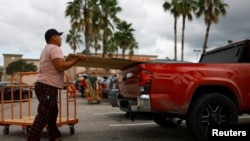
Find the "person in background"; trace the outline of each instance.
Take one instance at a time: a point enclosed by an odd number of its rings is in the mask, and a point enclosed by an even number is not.
[[[64,60],[64,56],[61,49],[61,36],[64,32],[59,32],[55,29],[48,29],[45,34],[46,45],[41,53],[40,60],[39,73],[37,81],[35,85],[35,92],[38,99],[39,103],[37,110],[37,114],[33,123],[30,131],[27,137],[27,141],[40,141],[40,137],[43,129],[47,125],[48,134],[49,138],[49,141],[60,141],[61,134],[56,124],[58,112],[58,106],[57,102],[58,96],[58,89],[63,88],[64,84],[64,71],[70,68],[79,61],[87,59],[85,55],[80,55],[70,60],[66,61]]]
[[[89,77],[87,75],[83,75],[84,78],[82,79],[80,84],[81,88],[80,92],[81,90],[81,97],[84,98],[85,91],[86,83],[86,79]]]
[[[94,91],[95,87],[95,83],[97,80],[97,78],[95,72],[92,72],[90,76],[90,79],[91,85]]]

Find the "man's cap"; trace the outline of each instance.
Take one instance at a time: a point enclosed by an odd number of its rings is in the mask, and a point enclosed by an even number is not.
[[[45,34],[45,39],[47,43],[53,35],[59,35],[59,36],[63,34],[63,32],[59,32],[55,29],[51,29],[47,30]]]

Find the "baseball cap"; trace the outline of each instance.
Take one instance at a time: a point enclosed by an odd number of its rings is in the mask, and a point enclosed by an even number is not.
[[[50,38],[54,35],[59,35],[59,36],[63,34],[63,32],[59,32],[55,29],[51,29],[47,30],[45,34],[45,38],[46,42],[48,42]]]

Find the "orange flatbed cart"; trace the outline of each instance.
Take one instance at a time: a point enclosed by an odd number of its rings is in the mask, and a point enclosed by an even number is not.
[[[34,104],[34,100],[37,101],[36,104],[38,104],[38,100],[37,99],[31,99],[31,95],[32,89],[35,85],[13,85],[13,82],[15,77],[19,77],[19,82],[21,83],[24,76],[37,76],[39,72],[21,72],[17,73],[14,73],[11,77],[11,85],[3,88],[2,89],[1,94],[2,92],[1,99],[1,109],[0,126],[4,126],[3,131],[4,135],[8,135],[9,133],[9,126],[13,125],[17,125],[21,126],[24,131],[24,133],[25,137],[28,133],[32,125],[36,115],[32,115],[32,110],[36,112],[37,106],[37,105],[32,105],[33,102]],[[69,98],[68,96],[68,92],[69,94],[67,87],[69,87],[68,78],[68,76],[65,72],[66,88],[66,94],[63,94],[61,89],[59,90],[58,99],[58,109],[59,109],[57,121],[57,126],[60,127],[64,125],[69,125],[70,129],[70,134],[74,135],[75,131],[74,125],[78,123],[78,121],[76,113],[76,97],[73,97]],[[4,90],[8,87],[11,91],[11,100],[4,100]],[[22,90],[21,92],[22,87],[29,87],[28,98],[23,100],[22,95]],[[19,87],[20,90],[19,95],[20,99],[18,100],[14,100],[14,96],[13,91],[14,87]],[[66,113],[61,112],[65,109]],[[32,108],[30,107],[34,108],[36,109],[30,109]]]
[[[89,104],[91,104],[93,100],[94,101],[95,101],[99,104],[101,103],[102,99],[102,92],[101,87],[97,86],[99,84],[94,84],[94,86],[92,86],[90,79],[91,78],[87,78],[85,81],[86,85],[86,92],[85,90],[86,94],[86,97]],[[97,83],[96,81],[95,83]]]

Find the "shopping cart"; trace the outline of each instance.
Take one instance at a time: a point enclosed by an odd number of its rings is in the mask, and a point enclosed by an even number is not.
[[[35,116],[32,116],[32,110],[35,111],[37,106],[37,99],[31,99],[31,94],[34,87],[34,85],[14,85],[14,81],[16,77],[19,77],[19,82],[23,82],[23,77],[33,76],[37,77],[38,73],[39,72],[21,72],[17,73],[14,73],[11,77],[11,85],[2,88],[1,101],[1,111],[0,126],[4,126],[3,131],[4,136],[9,134],[9,126],[14,125],[16,125],[21,126],[24,131],[24,133],[25,137],[28,133],[32,125],[35,118]],[[74,134],[75,130],[74,125],[78,123],[78,119],[76,117],[76,97],[69,98],[68,95],[68,90],[63,90],[60,89],[58,93],[59,93],[58,98],[58,105],[59,111],[57,121],[57,126],[60,127],[64,125],[69,125],[70,129],[70,134]],[[24,87],[28,87],[29,93],[28,92],[28,97],[25,99],[22,98],[22,92],[20,89],[19,97],[21,98],[17,101],[13,99],[14,96],[13,91],[15,87],[19,87],[21,90]],[[9,100],[5,100],[4,97],[4,92],[8,87],[11,91],[11,99]],[[64,74],[66,81],[66,88],[69,87],[68,79],[68,75],[66,73]],[[64,109],[67,113],[63,113]],[[35,106],[32,105],[36,104]]]

